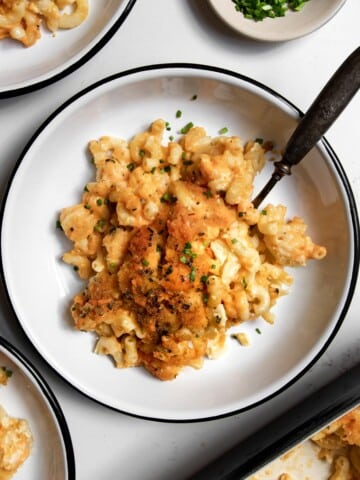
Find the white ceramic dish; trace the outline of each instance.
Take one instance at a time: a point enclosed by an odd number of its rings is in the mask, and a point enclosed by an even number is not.
[[[18,42],[8,39],[0,40],[0,54],[1,62],[6,68],[0,68],[0,98],[22,94],[45,86],[59,79],[75,70],[87,61],[101,49],[117,31],[124,21],[134,5],[136,0],[89,0],[89,17],[79,26],[70,30],[59,30],[54,37],[46,28],[42,28],[42,36],[35,45],[25,48]]]
[[[311,234],[317,242],[328,246],[328,256],[324,261],[310,263],[307,268],[294,271],[295,284],[290,295],[280,301],[275,311],[277,318],[274,327],[260,320],[244,325],[252,343],[251,348],[242,348],[235,342],[229,342],[228,351],[216,361],[207,361],[201,370],[187,369],[173,382],[160,382],[140,368],[119,370],[114,368],[110,360],[92,353],[95,339],[91,334],[75,332],[69,312],[72,296],[84,287],[71,268],[60,260],[69,245],[55,225],[61,208],[78,202],[84,185],[95,176],[86,152],[88,140],[107,134],[128,138],[148,127],[154,119],[161,117],[171,122],[173,135],[189,121],[205,126],[209,134],[214,135],[224,126],[244,139],[260,137],[273,140],[283,147],[299,118],[299,111],[279,95],[258,83],[238,74],[207,66],[174,64],[140,68],[108,78],[78,94],[50,116],[30,141],[19,160],[6,193],[1,232],[2,268],[9,298],[22,327],[35,347],[52,367],[71,384],[86,395],[112,408],[138,416],[173,421],[198,420],[224,416],[252,407],[281,391],[302,375],[327,347],[339,328],[351,300],[358,269],[358,223],[352,193],[338,160],[326,142],[319,145],[294,171],[293,175],[283,180],[270,195],[269,201],[286,203],[290,217],[296,213],[306,218]],[[273,168],[269,165],[258,179],[257,189],[267,180]],[[175,119],[177,109],[183,110],[182,118]],[[261,328],[262,335],[256,333],[255,328]],[[195,93],[198,100],[190,101]]]
[[[275,42],[291,40],[304,36],[316,30],[328,22],[339,10],[344,4],[346,0],[310,0],[300,12],[294,12],[289,10],[284,17],[280,17],[273,19],[267,18],[262,21],[257,22],[245,18],[242,13],[235,10],[235,4],[230,0],[209,0],[210,5],[221,19],[234,30],[241,34],[251,38],[263,41]]]
[[[30,455],[15,475],[17,480],[27,480],[31,479],[42,480],[75,480],[75,466],[73,450],[70,435],[61,409],[50,389],[37,371],[21,353],[5,340],[0,337],[0,365],[5,366],[13,372],[7,386],[0,386],[0,403],[10,416],[26,419],[29,423],[33,436],[33,447]]]

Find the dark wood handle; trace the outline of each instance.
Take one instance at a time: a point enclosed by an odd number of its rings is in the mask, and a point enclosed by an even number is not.
[[[281,161],[275,162],[275,169],[272,176],[268,182],[253,201],[254,206],[257,208],[279,180],[285,175],[290,175],[292,166],[297,165],[316,144],[338,117],[354,96],[360,87],[360,47],[358,47],[343,63],[333,75],[312,104],[295,129],[287,144]]]
[[[310,107],[300,122],[287,143],[281,163],[290,167],[299,163],[310,150],[321,138],[346,107],[360,87],[360,46],[349,56],[334,74],[322,90]]]

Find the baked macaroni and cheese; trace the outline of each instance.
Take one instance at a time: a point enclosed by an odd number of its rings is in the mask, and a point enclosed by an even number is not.
[[[9,416],[3,407],[0,404],[0,480],[10,480],[16,472],[29,456],[31,451],[33,440],[32,434],[27,420]],[[7,385],[9,379],[12,375],[12,371],[4,365],[0,369],[0,385]]]
[[[330,462],[332,467],[332,472],[328,480],[360,480],[360,408],[359,406],[339,419],[333,422],[327,427],[312,437],[312,439],[320,448],[319,457]]]
[[[60,29],[70,29],[79,25],[87,18],[88,12],[88,0],[0,0],[0,40],[7,37],[17,40],[27,47],[34,45],[41,35],[40,26],[44,22],[49,31],[54,33]]]
[[[28,422],[24,419],[15,418],[8,415],[2,406],[0,406],[0,480],[7,480],[11,478],[30,455],[33,440],[30,428]]]
[[[153,122],[148,131],[137,134],[130,142],[107,136],[90,142],[89,147],[96,170],[96,179],[86,185],[79,204],[62,209],[58,223],[74,246],[63,257],[87,283],[85,290],[74,297],[71,312],[77,329],[97,333],[96,353],[110,355],[118,367],[143,366],[156,377],[163,380],[174,379],[185,366],[200,368],[205,357],[215,358],[224,350],[227,330],[235,325],[261,317],[272,324],[274,318],[271,309],[280,297],[286,294],[293,280],[283,267],[305,265],[308,259],[322,259],[327,249],[315,244],[306,233],[306,225],[300,217],[286,220],[286,206],[270,204],[258,211],[251,204],[254,177],[263,167],[265,160],[264,149],[259,141],[244,143],[237,137],[220,135],[214,138],[207,136],[204,128],[187,125],[180,140],[164,143],[163,135],[167,125],[162,119]]]

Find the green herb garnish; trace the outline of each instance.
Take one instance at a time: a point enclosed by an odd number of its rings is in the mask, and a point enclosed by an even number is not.
[[[106,224],[106,220],[104,219],[100,219],[96,224],[94,228],[94,230],[98,232],[102,231]]]
[[[192,267],[190,272],[189,277],[190,282],[194,282],[196,277],[196,269],[193,267]]]
[[[194,126],[193,122],[190,122],[188,123],[180,130],[181,134],[185,134],[189,132],[190,129]]]
[[[308,0],[231,0],[235,5],[235,10],[243,14],[246,19],[257,21],[261,21],[267,18],[272,18],[283,17],[289,9],[297,12],[302,9]]]

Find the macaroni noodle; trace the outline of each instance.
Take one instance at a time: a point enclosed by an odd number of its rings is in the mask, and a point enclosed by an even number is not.
[[[328,480],[360,480],[360,407],[358,407],[331,424],[320,432],[313,436],[312,439],[321,449],[318,457],[331,461],[332,466],[332,472]]]
[[[0,40],[7,37],[17,40],[27,47],[34,45],[41,35],[40,30],[40,26],[43,20],[48,28],[53,33],[60,29],[70,29],[79,25],[87,18],[88,12],[88,0],[0,0]],[[69,13],[66,9],[70,9]]]

